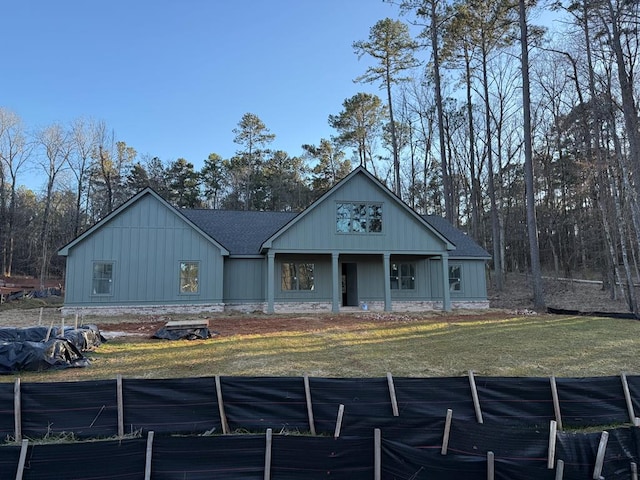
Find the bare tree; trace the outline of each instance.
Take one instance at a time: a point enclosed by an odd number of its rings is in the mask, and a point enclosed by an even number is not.
[[[39,238],[41,251],[40,266],[40,286],[44,289],[44,283],[47,273],[47,267],[50,255],[49,234],[50,217],[54,195],[54,188],[59,175],[68,163],[73,150],[72,134],[59,124],[53,124],[42,129],[36,133],[36,138],[42,149],[42,156],[39,162],[46,176],[46,191]]]
[[[7,176],[9,189],[9,199],[6,217],[6,225],[2,225],[4,231],[1,239],[2,243],[3,275],[10,277],[12,273],[15,237],[16,189],[19,172],[30,157],[32,146],[27,140],[21,119],[17,114],[0,106],[0,172]],[[4,186],[0,185],[4,194]]]

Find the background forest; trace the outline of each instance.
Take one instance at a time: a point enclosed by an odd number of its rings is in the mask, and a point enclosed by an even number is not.
[[[631,311],[638,312],[634,283],[640,279],[640,134],[638,112],[639,2],[635,0],[579,0],[538,6],[510,0],[404,0],[396,2],[397,18],[386,18],[371,26],[369,39],[353,39],[354,62],[364,55],[375,62],[355,80],[364,90],[343,102],[327,120],[336,134],[329,138],[309,139],[298,156],[270,148],[275,136],[255,112],[229,122],[229,131],[238,149],[230,159],[211,152],[199,171],[187,158],[165,159],[148,154],[141,155],[103,121],[82,117],[70,123],[33,128],[22,123],[19,113],[0,106],[0,266],[3,276],[28,275],[43,279],[64,276],[64,261],[56,251],[144,187],[150,186],[178,208],[207,208],[300,211],[358,165],[366,167],[417,212],[444,216],[492,252],[491,279],[499,290],[505,273],[541,270],[554,276],[602,278],[613,295],[624,295]],[[43,178],[44,189],[36,191],[23,186],[31,177]],[[550,11],[563,22],[543,26]],[[527,186],[527,156],[530,162],[531,188]],[[534,204],[527,213],[527,192]]]

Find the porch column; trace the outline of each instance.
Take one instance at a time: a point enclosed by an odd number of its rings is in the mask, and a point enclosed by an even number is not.
[[[449,280],[448,254],[442,254],[441,257],[442,261],[443,283],[443,311],[451,311],[450,289]]]
[[[339,257],[339,253],[335,252],[332,252],[332,312],[339,312],[340,299],[341,295],[341,279],[339,275],[338,261]]]
[[[390,269],[390,253],[383,253],[383,265],[384,287],[384,311],[392,311],[391,294]]]
[[[268,260],[267,277],[267,313],[270,314],[274,313],[274,294],[275,288],[274,284],[275,268],[275,252],[269,251],[267,255]]]

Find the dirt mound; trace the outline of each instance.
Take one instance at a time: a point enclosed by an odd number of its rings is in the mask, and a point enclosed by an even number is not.
[[[611,299],[609,291],[602,288],[602,283],[595,281],[564,279],[557,279],[545,277],[543,281],[544,289],[544,297],[546,306],[558,309],[573,310],[584,312],[614,312],[625,313],[629,310],[623,298]],[[531,276],[510,273],[507,277],[503,291],[499,292],[491,285],[488,290],[488,295],[491,308],[515,310],[533,309],[533,292]]]

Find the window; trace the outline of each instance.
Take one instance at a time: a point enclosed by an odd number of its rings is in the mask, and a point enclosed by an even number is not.
[[[461,292],[461,265],[453,265],[449,267],[449,282],[450,292]]]
[[[392,263],[390,271],[391,289],[408,290],[415,290],[415,264],[411,263]]]
[[[188,261],[180,263],[180,283],[179,292],[182,294],[195,294],[199,293],[199,262]]]
[[[283,263],[282,265],[281,288],[283,291],[292,290],[314,290],[314,264],[310,263]]]
[[[113,295],[113,262],[94,262],[92,274],[92,295]]]
[[[338,203],[336,212],[337,232],[344,233],[382,233],[382,204],[352,203]]]

